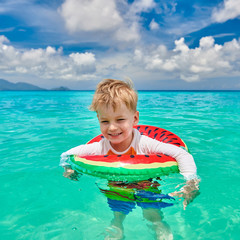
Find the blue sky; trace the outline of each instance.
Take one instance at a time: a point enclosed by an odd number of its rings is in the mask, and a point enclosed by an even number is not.
[[[23,81],[47,88],[66,86],[72,89],[94,89],[97,82],[104,78],[113,78],[120,79],[131,78],[134,82],[137,89],[177,89],[215,90],[240,89],[240,0],[171,0],[167,1],[161,0],[63,0],[0,0],[0,78],[15,82]]]

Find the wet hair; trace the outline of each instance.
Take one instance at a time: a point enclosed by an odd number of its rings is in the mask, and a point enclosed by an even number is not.
[[[92,103],[90,107],[90,110],[98,112],[100,106],[104,106],[103,105],[107,107],[111,106],[115,112],[117,108],[118,108],[121,103],[125,104],[128,109],[135,112],[137,109],[137,105],[138,97],[137,93],[134,89],[132,81],[129,79],[128,81],[124,81],[112,79],[103,79],[97,86],[95,93],[93,97]]]

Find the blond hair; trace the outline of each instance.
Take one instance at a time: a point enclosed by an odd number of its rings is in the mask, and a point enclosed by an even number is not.
[[[135,112],[137,108],[138,95],[137,94],[133,87],[133,83],[129,79],[126,83],[126,81],[117,80],[113,79],[103,79],[97,86],[95,93],[93,97],[92,103],[90,107],[90,110],[98,112],[99,106],[104,105],[108,107],[111,106],[115,112],[121,103],[124,103],[128,109]]]

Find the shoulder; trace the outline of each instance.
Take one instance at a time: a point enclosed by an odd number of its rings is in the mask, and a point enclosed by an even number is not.
[[[145,135],[141,135],[139,132],[139,143],[144,144],[150,144],[157,143],[160,142],[152,138]]]
[[[148,154],[152,152],[152,147],[159,143],[158,142],[158,141],[151,138],[147,136],[141,134],[138,130],[134,129],[135,130],[134,133],[134,143],[135,149],[137,149],[138,154]]]
[[[86,144],[80,145],[69,150],[64,154],[71,155],[92,155],[99,154],[99,153],[101,150],[101,141],[99,142],[95,142],[90,144]]]

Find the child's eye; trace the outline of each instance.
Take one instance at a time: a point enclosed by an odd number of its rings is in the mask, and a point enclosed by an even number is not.
[[[118,121],[124,121],[126,119],[118,119]]]
[[[101,123],[108,123],[108,121],[104,120],[105,121],[101,121]]]

